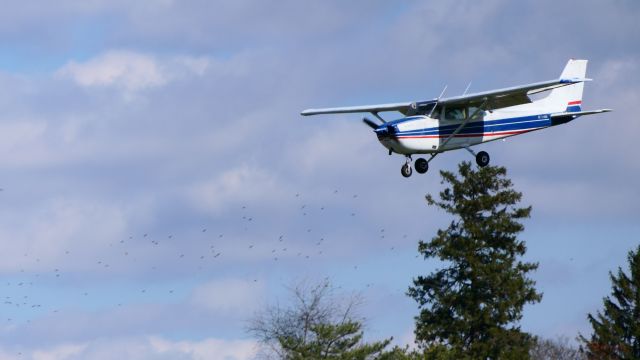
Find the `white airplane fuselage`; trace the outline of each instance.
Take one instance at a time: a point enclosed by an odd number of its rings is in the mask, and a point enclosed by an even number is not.
[[[488,166],[490,159],[487,151],[473,152],[472,146],[566,123],[584,115],[597,114],[611,111],[612,109],[582,110],[582,98],[585,81],[590,81],[586,76],[587,60],[570,59],[557,79],[492,90],[452,97],[442,98],[442,94],[436,99],[413,102],[394,103],[314,109],[307,109],[300,113],[305,116],[310,115],[369,112],[383,123],[377,123],[366,117],[362,119],[365,124],[372,128],[381,144],[389,150],[389,155],[395,153],[405,156],[405,162],[401,169],[401,173],[405,178],[412,175],[411,161],[417,172],[424,175],[428,170],[430,161],[442,152],[465,148],[476,158],[476,163],[481,167]],[[404,115],[403,118],[386,122],[378,113],[396,111]],[[432,154],[428,159],[422,158],[412,159],[412,154]]]
[[[435,118],[424,115],[411,116],[388,122],[379,126],[375,131],[382,145],[395,153],[407,155],[436,153],[468,147],[482,143],[496,140],[529,132],[568,122],[570,119],[558,120],[552,119],[551,114],[535,103],[515,106],[493,111],[483,111],[471,120],[443,146],[443,144],[460,125],[465,119],[448,120],[442,116]],[[569,108],[576,112],[580,110],[580,101],[576,100],[567,104]]]

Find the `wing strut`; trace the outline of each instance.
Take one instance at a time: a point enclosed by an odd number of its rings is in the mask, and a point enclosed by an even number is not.
[[[488,99],[484,99],[481,105],[468,117],[458,126],[454,132],[449,135],[439,147],[444,148],[448,142],[464,128],[468,122],[472,119],[481,111],[485,111],[485,107],[488,103]],[[437,152],[432,154],[430,158],[426,161],[429,163],[436,155],[441,152]]]
[[[438,104],[439,100],[441,99],[444,94],[446,90],[448,85],[445,85],[445,86],[441,93],[438,97],[434,103],[434,104],[430,112],[429,113],[428,117],[431,117]]]
[[[386,121],[380,116],[379,115],[377,111],[372,111],[371,114],[373,115],[381,121],[382,123],[386,123]]]

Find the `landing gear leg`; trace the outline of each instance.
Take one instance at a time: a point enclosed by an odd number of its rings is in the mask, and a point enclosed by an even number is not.
[[[484,167],[488,165],[490,161],[490,158],[488,153],[484,151],[481,151],[476,154],[475,152],[468,147],[464,148],[471,153],[476,159],[476,162],[479,167]]]
[[[410,177],[412,173],[411,162],[411,156],[409,155],[407,155],[405,164],[401,167],[401,174],[406,178]]]

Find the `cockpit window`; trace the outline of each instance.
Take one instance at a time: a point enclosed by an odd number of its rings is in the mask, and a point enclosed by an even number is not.
[[[445,111],[445,119],[448,120],[464,120],[466,116],[465,112],[466,108],[460,107],[455,107],[451,108],[446,108]]]
[[[469,107],[468,110],[467,114],[469,117],[473,117],[473,119],[482,119],[484,115],[484,111],[476,107]]]
[[[484,111],[482,110],[476,111],[479,109],[476,107],[446,107],[445,112],[445,120],[452,120],[454,121],[459,120],[463,120],[469,117],[473,116],[473,120],[479,120],[483,119],[484,115]]]

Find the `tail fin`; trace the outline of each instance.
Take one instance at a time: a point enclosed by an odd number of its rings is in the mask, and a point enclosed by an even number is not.
[[[581,109],[584,82],[581,82],[553,89],[543,101],[546,108],[547,106],[551,112],[577,112],[583,110]],[[559,79],[566,79],[585,78],[587,65],[588,60],[578,60],[570,59],[564,69]]]

